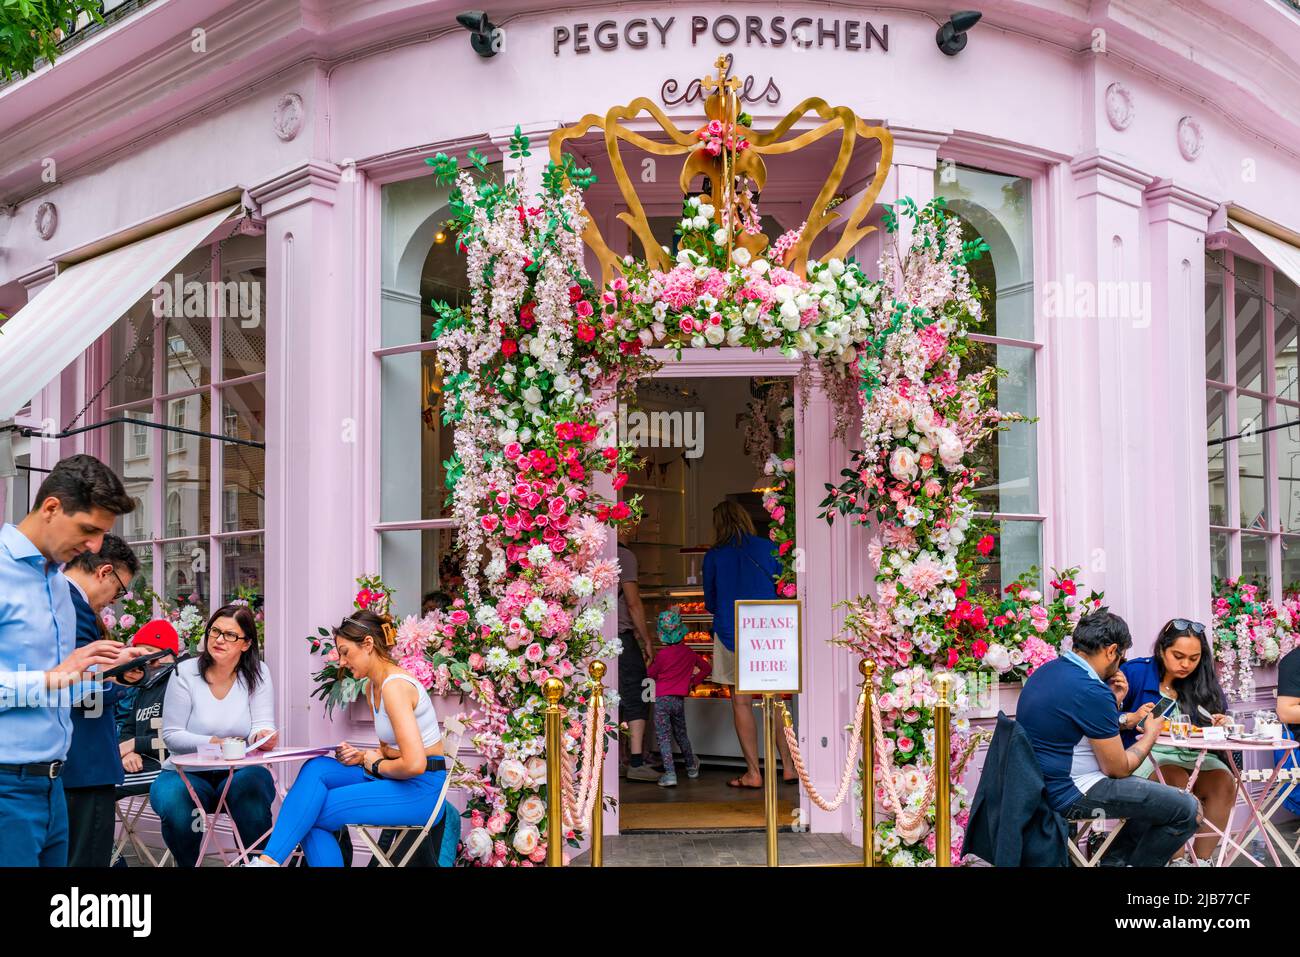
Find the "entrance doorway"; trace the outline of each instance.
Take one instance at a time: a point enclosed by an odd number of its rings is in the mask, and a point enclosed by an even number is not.
[[[740,507],[760,540],[767,543],[773,518],[763,500],[778,492],[766,463],[771,455],[793,454],[796,392],[792,375],[675,375],[670,363],[667,375],[647,380],[638,387],[638,409],[620,411],[621,438],[638,447],[643,466],[630,474],[622,496],[640,496],[644,517],[624,542],[636,558],[636,583],[653,654],[657,656],[667,647],[657,627],[660,613],[678,609],[686,633],[681,642],[711,668],[715,665],[714,617],[706,605],[704,557],[715,543],[714,508],[725,501]],[[733,713],[732,687],[710,676],[697,684],[681,702],[690,746],[699,763],[698,776],[690,777],[679,746],[673,746],[673,768],[664,765],[654,721],[658,688],[653,678],[644,680],[641,698],[647,710],[641,755],[632,755],[633,735],[623,736],[619,820],[622,833],[655,831],[759,829],[764,826],[763,789],[731,785],[745,778],[747,766]],[[786,827],[799,820],[797,783],[780,783],[777,820]],[[760,770],[763,751],[761,712],[756,698],[752,712],[758,732],[755,741]],[[795,773],[778,754],[778,777]],[[676,785],[660,783],[660,775],[674,769]],[[797,701],[787,700],[787,706],[797,720]],[[621,663],[638,650],[626,646]],[[621,696],[632,691],[620,682]],[[636,756],[645,762],[634,769]]]

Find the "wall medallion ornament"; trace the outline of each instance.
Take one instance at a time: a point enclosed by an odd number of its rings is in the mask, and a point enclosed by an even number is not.
[[[305,109],[302,97],[296,93],[286,93],[279,98],[276,105],[273,120],[273,127],[278,138],[286,142],[293,140],[301,130],[305,116]]]
[[[36,231],[42,240],[48,240],[54,235],[58,224],[58,214],[56,206],[51,202],[44,202],[37,208],[34,219]]]
[[[1199,121],[1190,116],[1183,116],[1178,123],[1177,131],[1179,151],[1186,161],[1195,161],[1201,154],[1204,147],[1204,131]]]
[[[1130,90],[1120,82],[1114,82],[1107,87],[1105,93],[1105,106],[1108,119],[1113,128],[1119,131],[1123,131],[1131,125],[1136,113],[1134,99]]]

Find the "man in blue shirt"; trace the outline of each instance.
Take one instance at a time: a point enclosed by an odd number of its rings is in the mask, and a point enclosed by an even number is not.
[[[1133,640],[1123,619],[1104,609],[1083,617],[1073,632],[1073,649],[1037,669],[1026,682],[1017,707],[1016,719],[1027,733],[1041,769],[1049,803],[1067,819],[1120,818],[1127,820],[1102,862],[1104,866],[1166,866],[1175,852],[1192,837],[1198,824],[1198,799],[1182,791],[1132,774],[1147,756],[1160,732],[1160,720],[1146,721],[1142,735],[1131,748],[1125,749],[1120,738],[1118,708],[1128,689],[1119,669]],[[1134,714],[1138,722],[1147,717],[1152,707],[1149,703]]]
[[[119,514],[131,512],[133,503],[112,471],[91,456],[77,455],[60,461],[38,488],[35,508],[17,525],[4,524],[0,535],[0,866],[65,866],[68,848],[67,806],[60,776],[72,735],[71,707],[92,667],[110,667],[145,653],[147,649],[124,649],[120,643],[105,639],[75,647],[76,614],[62,565],[84,551],[97,551]]]

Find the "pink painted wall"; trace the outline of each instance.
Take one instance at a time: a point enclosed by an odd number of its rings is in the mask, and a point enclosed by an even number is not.
[[[936,51],[932,34],[949,9],[924,1],[908,9],[785,3],[630,4],[565,11],[514,0],[491,11],[507,32],[507,51],[490,62],[477,58],[445,5],[411,0],[239,3],[234,0],[159,0],[71,53],[53,69],[0,89],[0,204],[17,204],[10,217],[0,211],[0,287],[38,289],[58,255],[234,186],[247,189],[267,223],[268,315],[267,602],[271,657],[283,723],[292,739],[331,741],[366,729],[327,719],[309,694],[305,633],[345,604],[352,577],[375,564],[377,363],[369,354],[378,342],[378,183],[425,173],[421,159],[437,150],[497,149],[516,121],[530,129],[538,146],[553,127],[642,95],[657,100],[662,81],[700,76],[718,52],[735,52],[737,72],[779,84],[781,104],[751,106],[760,127],[808,96],[821,96],[895,130],[896,166],[881,200],[930,197],[935,163],[947,159],[1033,179],[1035,288],[1057,281],[1133,280],[1150,285],[1151,320],[1038,317],[1039,470],[1045,565],[1083,564],[1085,577],[1130,619],[1141,651],[1161,620],[1178,613],[1208,619],[1202,259],[1209,215],[1228,202],[1300,230],[1300,18],[1278,5],[1123,3],[1068,7],[1046,0],[989,2],[965,52],[951,59]],[[804,579],[810,649],[800,727],[817,787],[833,792],[857,679],[847,655],[824,644],[839,622],[830,603],[871,587],[862,534],[812,520],[822,475],[835,475],[847,449],[831,440],[824,399],[815,392],[800,427],[800,525],[812,564]],[[690,43],[690,18],[725,14],[869,20],[889,27],[889,52]],[[676,16],[666,45],[552,54],[555,26]],[[33,418],[65,417],[93,376],[72,368],[35,399]],[[288,92],[302,96],[306,116],[295,138],[281,139],[271,126],[277,103]],[[1179,152],[1178,123],[1186,115],[1201,125],[1203,150],[1191,161]],[[33,212],[45,200],[58,204],[61,225],[50,241],[36,237]],[[852,814],[812,812],[813,829],[854,833]],[[34,464],[50,463],[77,444],[34,446]],[[1132,104],[1128,126],[1108,118],[1107,101]],[[684,126],[701,116],[697,105],[667,109]],[[752,368],[752,359],[691,358],[736,369]],[[191,48],[194,28],[205,30],[205,53]],[[56,182],[41,180],[46,159],[55,160]],[[357,423],[356,441],[342,440],[344,422]]]

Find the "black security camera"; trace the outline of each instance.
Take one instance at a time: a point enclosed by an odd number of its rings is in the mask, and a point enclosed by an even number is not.
[[[965,11],[952,14],[947,22],[940,27],[936,34],[936,41],[939,48],[945,55],[954,56],[964,49],[968,42],[967,32],[981,20],[982,13],[975,11]]]
[[[471,33],[471,47],[482,58],[491,58],[500,51],[503,39],[503,32],[491,23],[485,11],[468,11],[457,16],[457,22]]]

